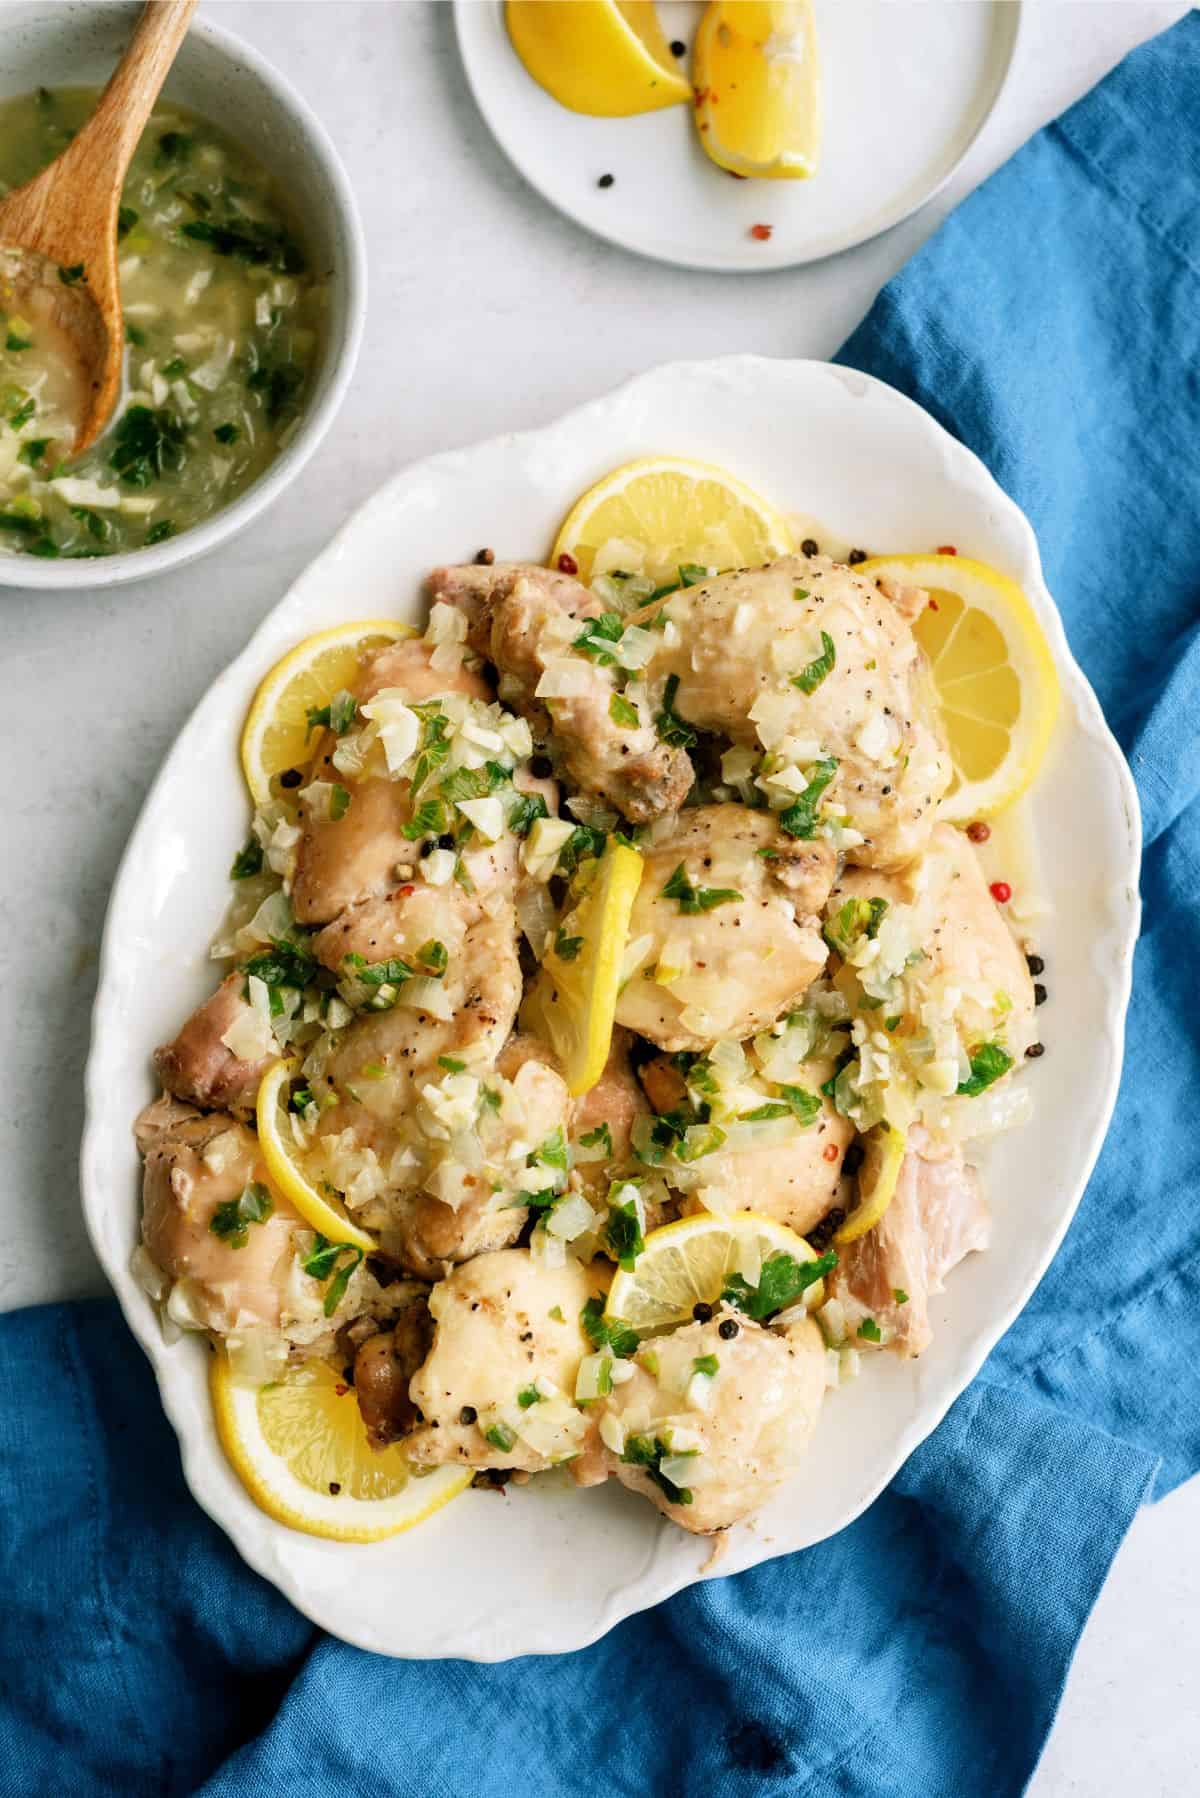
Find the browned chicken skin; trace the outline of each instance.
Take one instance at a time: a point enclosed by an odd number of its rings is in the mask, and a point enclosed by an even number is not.
[[[213,995],[195,1011],[174,1040],[155,1051],[155,1067],[164,1086],[177,1097],[205,1109],[226,1110],[239,1114],[252,1114],[261,1077],[276,1057],[274,1052],[257,1060],[246,1060],[234,1054],[221,1040],[238,1017],[251,1009],[243,996],[247,979],[237,971],[227,976]]]

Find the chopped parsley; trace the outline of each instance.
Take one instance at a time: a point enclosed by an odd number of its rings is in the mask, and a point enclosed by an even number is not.
[[[646,1470],[652,1480],[672,1503],[683,1505],[692,1504],[693,1496],[690,1489],[678,1486],[661,1472],[661,1460],[670,1457],[670,1451],[660,1438],[635,1435],[626,1438],[621,1458],[623,1463],[641,1466]]]
[[[441,978],[445,973],[448,963],[448,954],[444,945],[436,939],[430,939],[417,952],[416,958],[418,966],[423,973],[432,978]]]
[[[528,1409],[543,1401],[543,1394],[539,1392],[535,1385],[530,1384],[519,1391],[517,1395],[517,1401],[522,1410]]]
[[[560,850],[556,866],[559,873],[568,876],[576,871],[582,861],[590,856],[598,857],[605,851],[606,833],[597,827],[578,823]]]
[[[744,895],[734,889],[694,887],[687,877],[684,864],[680,862],[662,889],[662,897],[677,899],[681,913],[689,915],[710,911],[724,904],[740,901]]]
[[[137,223],[140,215],[134,208],[123,205],[119,207],[117,230],[118,239],[124,238]]]
[[[694,1372],[709,1377],[715,1376],[719,1368],[718,1357],[714,1354],[710,1353],[693,1359],[692,1366]]]
[[[594,1350],[609,1349],[618,1357],[629,1357],[637,1350],[639,1340],[636,1330],[616,1318],[606,1318],[604,1314],[604,1298],[596,1295],[587,1301],[580,1314],[580,1323]]]
[[[822,654],[810,662],[798,673],[791,677],[791,685],[810,696],[832,671],[836,663],[836,650],[834,640],[825,630],[821,631]]]
[[[175,527],[173,521],[169,519],[164,519],[153,524],[147,532],[144,541],[145,546],[152,546],[167,539],[174,534]]]
[[[8,421],[13,430],[20,430],[33,416],[36,410],[36,403],[32,397],[28,397],[11,414]]]
[[[480,1103],[487,1108],[495,1112],[499,1112],[501,1105],[501,1099],[499,1093],[493,1088],[482,1086],[480,1094]]]
[[[247,385],[251,391],[264,394],[267,419],[272,424],[278,423],[285,414],[296,409],[294,401],[305,379],[303,370],[295,364],[288,362],[263,363],[248,376]]]
[[[530,1164],[537,1162],[565,1173],[569,1171],[569,1154],[563,1129],[561,1125],[546,1138],[530,1159]]]
[[[909,1302],[909,1294],[901,1288],[893,1288],[893,1301],[899,1306],[903,1306]]]
[[[864,935],[869,939],[874,939],[888,910],[888,900],[879,897],[865,898],[858,897],[846,900],[824,927],[823,934],[826,942],[833,951],[844,959],[857,941]]]
[[[33,342],[32,338],[23,338],[10,325],[7,329],[5,347],[9,352],[17,353],[31,349]]]
[[[318,964],[303,948],[284,939],[273,939],[272,949],[257,954],[244,964],[244,974],[261,979],[268,988],[287,986],[302,989],[314,980],[318,971]]]
[[[344,1296],[351,1277],[363,1259],[363,1250],[353,1244],[332,1242],[317,1232],[313,1247],[301,1262],[302,1270],[318,1282],[330,1281],[325,1294],[323,1309],[326,1317],[333,1316]]]
[[[695,746],[698,740],[696,731],[675,713],[674,705],[679,685],[679,675],[671,674],[665,683],[662,705],[654,720],[657,737],[669,746],[687,749]]]
[[[438,1066],[451,1074],[457,1074],[465,1071],[466,1063],[460,1059],[445,1055],[440,1055],[437,1059]]]
[[[859,1338],[878,1344],[882,1339],[879,1325],[874,1318],[868,1317],[862,1320],[858,1327],[857,1334]]]
[[[351,728],[357,715],[358,701],[354,695],[343,689],[338,691],[326,706],[306,708],[307,727],[306,738],[317,728],[331,728],[336,735],[342,736]]]
[[[533,825],[539,819],[549,817],[549,812],[545,799],[539,792],[529,794],[517,794],[508,814],[507,821],[508,829],[516,836],[523,837],[527,836]]]
[[[494,1447],[503,1452],[511,1450],[516,1440],[514,1432],[503,1422],[495,1422],[484,1431],[485,1439]]]
[[[606,1155],[611,1158],[613,1154],[613,1144],[610,1126],[605,1122],[585,1133],[579,1138],[580,1146],[586,1148],[602,1147]]]
[[[556,932],[554,943],[554,953],[560,960],[569,962],[575,960],[578,956],[584,943],[583,935],[571,936],[566,933],[563,927],[559,926]]]
[[[473,769],[463,767],[452,772],[441,781],[439,791],[446,801],[455,803],[465,800],[472,800],[488,796],[511,781],[510,772],[497,762],[489,760],[481,768]]]
[[[286,231],[259,221],[245,220],[215,223],[205,218],[186,222],[181,228],[184,237],[207,244],[216,254],[231,257],[254,265],[267,266],[281,273],[299,273],[305,269],[305,259],[299,247]]]
[[[793,1303],[805,1290],[836,1267],[838,1258],[834,1250],[808,1261],[799,1262],[781,1250],[769,1256],[762,1262],[758,1284],[753,1287],[741,1274],[730,1275],[721,1294],[721,1301],[735,1306],[755,1321],[764,1322]]]
[[[806,840],[815,836],[818,802],[836,774],[838,763],[834,757],[826,757],[818,761],[805,789],[790,806],[779,815],[778,823],[786,833],[796,838]]]
[[[977,1096],[1007,1072],[1013,1066],[1013,1057],[998,1044],[984,1042],[970,1051],[970,1077],[957,1086],[957,1094],[965,1096]]]
[[[636,707],[621,694],[614,692],[610,700],[609,711],[610,719],[622,728],[635,729],[640,726],[640,718]]]
[[[129,408],[122,416],[116,427],[110,465],[124,484],[142,489],[167,474],[179,472],[185,458],[186,428],[172,412],[138,405]]]
[[[604,1236],[606,1249],[616,1263],[626,1271],[633,1271],[638,1257],[645,1247],[645,1238],[639,1221],[636,1203],[631,1199],[622,1204],[610,1204]]]
[[[349,790],[339,783],[333,783],[330,799],[330,817],[332,821],[341,821],[346,815],[350,808],[352,796]]]
[[[412,967],[400,957],[393,957],[377,963],[367,964],[362,956],[351,953],[343,958],[343,965],[348,965],[354,978],[366,987],[377,988],[387,985],[401,985],[412,977]]]
[[[51,438],[31,439],[23,444],[18,455],[18,460],[30,467],[35,467],[44,457],[50,445]]]
[[[431,799],[422,802],[415,811],[412,820],[402,826],[402,834],[409,841],[415,841],[428,835],[437,836],[445,833],[448,820],[446,808],[440,800]]]
[[[235,857],[230,870],[230,879],[238,881],[254,876],[261,871],[263,864],[263,851],[257,837],[251,836]]]
[[[793,597],[795,601],[802,601],[807,600],[810,596],[810,591],[800,586],[795,586],[793,592]]]
[[[821,1111],[821,1101],[819,1096],[802,1087],[781,1082],[778,1089],[797,1122],[806,1127],[812,1124]]]
[[[447,760],[451,747],[445,737],[451,721],[440,709],[438,700],[434,700],[412,705],[410,709],[417,713],[423,724],[422,741],[411,784],[411,796],[413,800],[428,777]]]
[[[587,620],[583,631],[574,641],[572,647],[592,658],[601,666],[613,666],[617,659],[612,647],[621,639],[625,627],[620,613],[606,612],[593,619]]]
[[[274,1208],[271,1196],[266,1186],[256,1182],[246,1185],[239,1196],[217,1205],[210,1220],[209,1227],[211,1232],[236,1250],[246,1246],[250,1226],[264,1222],[271,1216]]]

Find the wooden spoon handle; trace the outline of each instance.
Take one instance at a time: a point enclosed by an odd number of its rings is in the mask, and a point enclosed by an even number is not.
[[[54,166],[60,180],[79,183],[95,193],[111,190],[114,220],[128,166],[188,27],[198,0],[148,0],[125,52],[102,94],[92,116]]]

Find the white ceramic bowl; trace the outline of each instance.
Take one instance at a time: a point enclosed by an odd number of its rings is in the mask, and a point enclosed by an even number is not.
[[[31,589],[95,589],[159,574],[197,559],[233,536],[264,511],[306,464],[330,426],[354,371],[362,333],[366,301],[366,258],[361,224],[353,191],[329,136],[306,102],[253,49],[223,29],[196,18],[165,86],[165,95],[210,119],[253,152],[290,192],[315,264],[328,272],[331,296],[325,345],[300,425],[284,450],[261,477],[225,509],[157,547],[82,561],[0,556],[0,587]],[[104,84],[130,37],[141,6],[121,0],[8,0],[3,9],[0,100],[41,86]]]
[[[206,1345],[195,1335],[167,1346],[151,1303],[129,1270],[137,1233],[140,1172],[130,1121],[155,1092],[150,1056],[215,984],[205,947],[228,902],[228,867],[246,832],[249,806],[237,759],[238,731],[266,669],[305,635],[354,618],[391,616],[423,624],[428,607],[422,579],[435,563],[490,543],[501,557],[544,557],[568,505],[593,481],[625,460],[666,450],[727,466],[786,509],[795,506],[818,539],[899,553],[951,541],[1021,582],[1045,631],[1063,688],[1062,721],[1029,803],[1044,891],[1054,909],[1037,933],[1054,980],[1041,1020],[1049,1050],[1027,1077],[1036,1099],[1033,1121],[996,1142],[986,1177],[995,1220],[992,1250],[969,1257],[931,1307],[936,1339],[918,1361],[881,1356],[827,1404],[805,1468],[751,1524],[731,1532],[719,1571],[728,1574],[826,1538],[858,1516],[945,1413],[1029,1297],[1064,1234],[1100,1148],[1116,1094],[1138,912],[1139,817],[1132,779],[1066,639],[1043,577],[1032,527],[979,461],[921,409],[878,380],[827,364],[739,358],[663,367],[537,431],[445,453],[400,472],[366,502],[263,622],[250,644],[204,697],[164,763],[133,834],[111,896],[95,1007],[81,1166],[84,1214],[96,1251],[155,1370],[192,1491],[248,1560],[317,1623],[364,1648],[393,1655],[491,1660],[580,1648],[626,1616],[701,1578],[712,1543],[684,1534],[615,1482],[585,1494],[548,1475],[509,1497],[469,1490],[417,1530],[364,1548],[292,1532],[257,1509],[224,1457],[212,1422]]]

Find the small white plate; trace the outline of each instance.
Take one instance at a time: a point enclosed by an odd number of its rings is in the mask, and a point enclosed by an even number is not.
[[[815,0],[825,102],[825,136],[818,175],[807,181],[737,181],[703,154],[687,105],[627,119],[593,118],[564,109],[530,78],[509,42],[501,0],[456,0],[457,31],[466,74],[479,108],[503,150],[534,188],[557,209],[603,238],[649,257],[691,268],[729,271],[778,269],[821,259],[865,241],[910,216],[949,180],[983,127],[1012,69],[1021,15],[1020,0]],[[659,6],[666,35],[690,46],[701,8],[681,0]],[[752,226],[770,224],[768,241],[752,238]],[[615,178],[604,190],[596,184],[607,173]]]
[[[1035,1119],[999,1141],[987,1176],[995,1217],[991,1252],[970,1257],[932,1308],[935,1342],[915,1364],[883,1354],[827,1403],[804,1470],[754,1523],[731,1533],[720,1573],[733,1573],[841,1530],[868,1505],[965,1387],[1039,1281],[1071,1218],[1101,1144],[1115,1098],[1138,912],[1139,817],[1131,778],[1092,692],[1070,655],[1027,521],[978,460],[919,408],[872,378],[824,364],[741,357],[658,369],[542,430],[440,455],[398,474],[365,505],[297,582],[198,706],[161,769],[130,841],[111,897],[94,1018],[81,1172],[87,1228],[133,1330],[152,1360],[193,1493],[249,1561],[320,1625],[361,1647],[393,1655],[488,1660],[574,1649],[699,1578],[711,1544],[686,1535],[615,1483],[586,1493],[551,1475],[505,1497],[470,1490],[416,1531],[367,1548],[321,1541],[278,1525],[256,1508],[223,1456],[211,1421],[205,1343],[195,1335],[166,1347],[153,1307],[128,1270],[138,1228],[140,1172],[131,1121],[154,1091],[150,1054],[214,985],[205,947],[228,902],[228,867],[247,830],[248,804],[236,759],[239,730],[260,677],[302,637],[345,620],[388,615],[424,622],[423,578],[432,566],[492,546],[501,557],[544,559],[568,504],[599,476],[631,458],[666,450],[724,465],[786,509],[794,506],[830,542],[901,552],[952,542],[1021,582],[1045,628],[1064,689],[1057,745],[1034,790],[1031,809],[1045,888],[1058,913],[1038,936],[1050,970],[1051,1000],[1041,1013],[1049,1049],[1033,1074]]]

